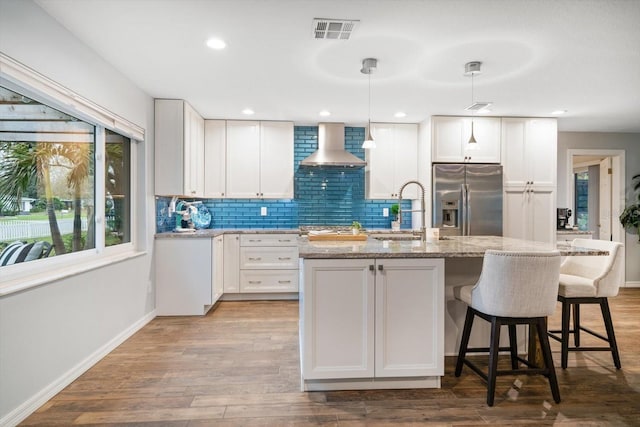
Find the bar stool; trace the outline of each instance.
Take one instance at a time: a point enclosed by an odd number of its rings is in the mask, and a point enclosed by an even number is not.
[[[485,254],[480,278],[475,285],[461,286],[454,289],[454,296],[468,305],[455,372],[455,376],[459,377],[465,364],[488,383],[487,406],[493,406],[497,376],[520,373],[529,374],[541,374],[548,378],[553,398],[556,403],[560,403],[560,395],[547,334],[546,317],[554,313],[556,305],[560,260],[559,251],[537,252],[519,252],[488,250]],[[536,326],[545,366],[538,367],[517,355],[516,325]],[[491,336],[488,348],[467,348],[475,315],[491,323]],[[484,373],[474,364],[466,358],[466,353],[489,351],[488,373]],[[498,352],[508,350],[511,354],[511,370],[498,370]],[[510,347],[499,347],[501,325],[508,325]],[[525,364],[527,368],[519,368],[519,363]]]
[[[567,368],[569,351],[610,351],[616,368],[621,370],[621,364],[608,302],[608,297],[612,297],[618,294],[620,284],[624,281],[624,273],[622,268],[623,254],[621,243],[601,240],[581,239],[575,239],[572,243],[572,247],[581,247],[599,250],[605,250],[609,252],[609,256],[570,256],[561,264],[559,289],[557,298],[562,304],[562,330],[549,330],[549,337],[561,342],[561,365],[563,369]],[[585,327],[580,324],[580,304],[599,304],[603,319],[607,337]],[[608,346],[599,346],[580,347],[580,330],[585,332],[608,343]],[[569,334],[574,334],[574,347],[569,347]],[[573,306],[573,329],[570,328],[570,319]],[[555,334],[561,333],[560,337]]]

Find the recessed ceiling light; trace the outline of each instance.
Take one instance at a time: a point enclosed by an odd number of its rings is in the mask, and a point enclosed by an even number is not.
[[[323,110],[319,112],[319,115],[325,117],[330,116],[331,114],[330,112],[326,110]]]
[[[246,108],[242,110],[242,113],[246,115],[253,115],[254,113],[254,111],[253,110],[249,108]]]
[[[551,114],[556,115],[561,115],[566,113],[568,111],[566,110],[556,110],[551,113]]]
[[[213,49],[218,50],[224,49],[226,47],[226,43],[223,40],[215,38],[212,38],[207,40],[206,44],[209,48]]]
[[[394,114],[394,117],[398,118],[402,118],[406,117],[407,114],[405,112],[399,111]]]

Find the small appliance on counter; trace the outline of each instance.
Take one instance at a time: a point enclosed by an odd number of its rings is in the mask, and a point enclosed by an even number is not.
[[[571,217],[572,213],[571,209],[567,208],[557,208],[557,230],[563,230],[568,228],[572,228],[570,224],[569,223],[569,218]]]

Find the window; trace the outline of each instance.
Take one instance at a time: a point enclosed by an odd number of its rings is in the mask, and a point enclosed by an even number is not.
[[[588,170],[578,172],[574,173],[574,193],[575,199],[574,203],[575,209],[575,224],[578,225],[579,230],[584,231],[589,229],[589,174]]]
[[[116,132],[85,121],[37,101],[18,92],[0,86],[0,268],[15,264],[77,252],[100,250],[102,246],[112,246],[131,242],[131,139]],[[104,152],[104,162],[96,162],[96,153]],[[96,212],[104,208],[104,214]]]

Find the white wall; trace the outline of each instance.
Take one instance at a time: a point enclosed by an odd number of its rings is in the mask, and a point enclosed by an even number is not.
[[[140,174],[137,188],[142,215],[137,218],[138,249],[147,250],[148,254],[0,298],[0,424],[14,424],[38,402],[88,366],[108,348],[141,326],[153,316],[155,305],[152,255],[154,229],[153,168],[153,100],[51,18],[30,0],[0,0],[0,51],[81,95],[146,129],[146,141],[135,146]]]
[[[565,206],[567,202],[567,149],[600,149],[625,150],[625,178],[627,198],[631,197],[630,189],[631,177],[640,173],[640,133],[606,133],[584,132],[558,132],[558,206]],[[638,235],[626,234],[625,248],[626,252],[626,282],[635,285],[640,285],[640,263],[636,262],[640,259],[640,243],[638,243]]]

